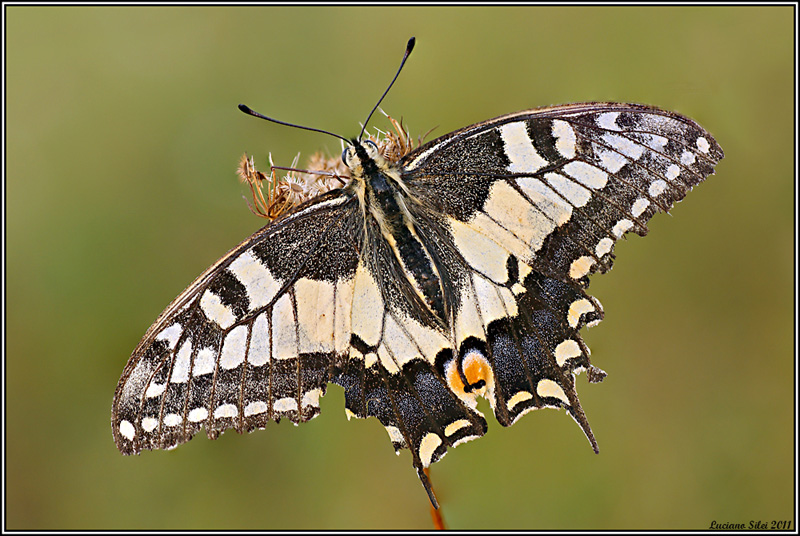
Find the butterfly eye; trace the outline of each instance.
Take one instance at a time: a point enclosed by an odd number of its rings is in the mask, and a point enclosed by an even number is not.
[[[365,143],[366,144],[370,146],[377,154],[378,151],[378,147],[374,142],[370,140],[366,140]]]
[[[346,166],[348,165],[347,156],[348,152],[348,148],[345,148],[342,153],[341,157],[342,161]]]

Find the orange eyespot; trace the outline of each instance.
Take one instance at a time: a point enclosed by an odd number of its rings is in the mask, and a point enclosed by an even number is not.
[[[483,395],[487,387],[493,383],[493,375],[491,367],[489,363],[481,353],[473,350],[467,353],[463,358],[461,362],[461,368],[463,375],[467,382],[466,386],[459,370],[457,357],[448,362],[446,366],[446,380],[452,391],[460,396],[466,396],[473,399],[476,395]]]
[[[476,389],[479,389],[487,384],[491,374],[491,369],[487,360],[481,355],[476,352],[472,352],[466,356],[463,365],[464,374],[470,386]]]

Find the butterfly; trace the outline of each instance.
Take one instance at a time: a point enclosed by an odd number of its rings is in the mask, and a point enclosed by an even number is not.
[[[373,140],[360,136],[347,142],[341,160],[349,176],[341,184],[289,209],[222,257],[173,301],[148,330],[125,367],[113,398],[112,425],[116,445],[123,454],[176,447],[204,428],[212,440],[228,428],[247,433],[284,418],[298,424],[316,417],[328,382],[343,387],[347,417],[378,418],[396,450],[410,449],[413,465],[434,506],[438,506],[425,470],[453,447],[484,435],[488,424],[477,408],[477,397],[487,398],[498,422],[507,427],[532,410],[548,407],[564,409],[578,424],[596,452],[598,447],[575,390],[575,375],[585,370],[590,382],[601,381],[606,373],[593,365],[579,331],[604,319],[601,303],[585,292],[589,275],[611,269],[615,242],[629,232],[646,235],[646,222],[657,212],[665,212],[713,172],[724,153],[712,136],[695,122],[678,114],[645,105],[591,102],[526,110],[468,126],[398,155],[388,154]],[[414,44],[413,37],[407,48],[404,63]]]

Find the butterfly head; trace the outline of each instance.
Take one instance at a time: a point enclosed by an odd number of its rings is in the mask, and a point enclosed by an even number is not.
[[[393,168],[392,163],[384,157],[376,143],[371,140],[353,140],[344,150],[342,154],[342,161],[351,170],[351,176],[356,179],[372,175],[378,172],[389,173]]]

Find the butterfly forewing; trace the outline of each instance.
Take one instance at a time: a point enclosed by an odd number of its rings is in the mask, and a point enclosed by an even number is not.
[[[497,242],[541,273],[572,282],[598,270],[605,271],[611,266],[613,243],[629,230],[645,235],[645,223],[657,210],[665,211],[708,175],[723,153],[713,138],[696,123],[680,115],[640,105],[591,102],[515,113],[475,125],[435,140],[406,156],[402,162],[407,180],[425,200],[439,207],[444,214],[469,226]]]

